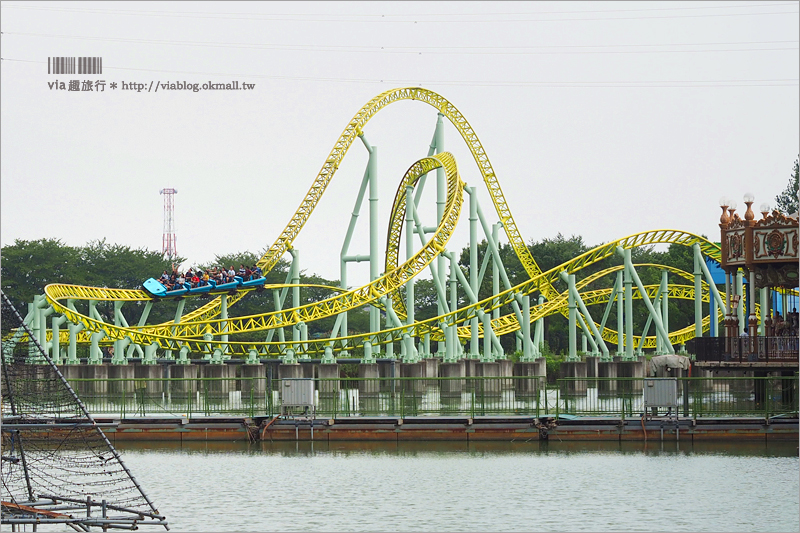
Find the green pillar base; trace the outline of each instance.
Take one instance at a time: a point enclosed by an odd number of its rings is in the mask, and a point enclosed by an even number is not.
[[[287,354],[279,356],[280,361],[284,364],[299,364],[295,354],[294,350],[287,350]]]
[[[361,364],[375,364],[377,363],[376,359],[376,355],[373,351],[371,342],[364,342],[364,354],[361,360]]]
[[[189,350],[187,347],[183,347],[179,352],[179,356],[176,362],[176,364],[181,365],[186,365],[191,364],[191,363],[188,357]]]
[[[334,356],[331,348],[327,347],[324,352],[323,356],[321,359],[321,364],[336,364],[336,357]]]

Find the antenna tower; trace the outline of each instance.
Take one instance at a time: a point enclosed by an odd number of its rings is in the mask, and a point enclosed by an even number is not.
[[[177,257],[176,238],[174,222],[174,196],[178,191],[173,188],[165,188],[160,191],[160,194],[164,195],[164,224],[162,242],[162,255],[167,259],[173,260]]]

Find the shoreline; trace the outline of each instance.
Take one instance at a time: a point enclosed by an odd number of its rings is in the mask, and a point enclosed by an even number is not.
[[[798,418],[680,418],[656,417],[641,418],[597,417],[562,417],[543,417],[515,416],[445,417],[439,416],[393,417],[284,418],[262,417],[174,417],[109,418],[100,416],[94,418],[112,443],[134,441],[304,441],[314,442],[365,441],[399,442],[408,441],[442,441],[465,442],[492,441],[505,442],[559,440],[564,441],[666,441],[688,442],[717,440],[724,441],[798,441]]]

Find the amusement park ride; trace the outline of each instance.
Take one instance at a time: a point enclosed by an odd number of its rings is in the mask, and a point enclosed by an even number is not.
[[[674,354],[685,342],[710,330],[713,336],[719,335],[718,322],[731,314],[727,303],[742,292],[741,284],[720,294],[705,261],[724,262],[719,245],[681,230],[658,230],[639,233],[604,244],[543,273],[520,234],[489,158],[468,120],[444,97],[424,88],[399,88],[379,94],[362,107],[344,129],[289,223],[256,265],[266,274],[288,253],[293,260],[285,284],[265,285],[264,279],[167,291],[155,280],[148,280],[141,291],[57,284],[48,285],[32,305],[25,321],[57,364],[78,364],[77,345],[89,345],[89,365],[102,363],[103,347],[114,346],[112,364],[126,364],[131,357],[151,365],[159,359],[173,359],[179,365],[201,358],[218,363],[235,356],[254,364],[265,358],[280,358],[285,364],[312,357],[331,364],[357,346],[363,348],[362,363],[374,362],[377,356],[396,358],[408,363],[435,356],[449,363],[464,358],[493,361],[507,357],[499,341],[500,335],[514,334],[522,361],[534,361],[544,340],[542,319],[558,312],[569,319],[570,343],[568,360],[577,360],[579,327],[592,354],[609,361],[607,343],[618,346],[616,355],[632,361],[646,347],[658,354]],[[360,139],[370,155],[340,256],[341,286],[329,288],[331,297],[302,304],[298,252],[293,246],[355,139]],[[379,225],[377,206],[377,151],[363,135],[368,121],[383,108],[402,100],[414,100],[438,110],[438,120],[428,154],[412,164],[398,184],[388,223],[385,257],[379,257]],[[643,285],[631,258],[631,249],[657,244],[678,244],[692,249],[695,262],[693,273],[655,264],[663,272],[659,285]],[[452,123],[470,150],[500,223],[492,225],[478,201],[477,189],[462,182],[453,154],[443,151],[444,118]],[[427,268],[438,295],[438,316],[422,320],[415,317],[414,285]],[[466,276],[457,263],[458,256],[446,248],[463,210],[468,217],[470,268]],[[272,291],[275,307],[252,316],[230,316],[228,311],[252,291]],[[501,228],[529,277],[512,287],[497,248]],[[348,251],[364,196],[369,199],[369,255],[353,255]],[[670,332],[667,308],[670,297],[695,301],[695,323]],[[436,225],[424,226],[418,204],[429,174],[436,171]],[[347,287],[347,265],[362,261],[369,262],[370,282],[358,288]],[[370,328],[366,333],[348,334],[347,312],[369,306]],[[174,321],[147,324],[152,307],[178,300]],[[576,281],[575,272],[614,255],[623,263]],[[642,300],[649,316],[643,335],[633,335],[633,300]],[[335,316],[335,324],[328,338],[308,338],[309,323]],[[478,289],[490,263],[493,274],[493,295],[479,300]],[[113,302],[114,322],[105,321],[96,308],[97,302]],[[757,329],[764,329],[764,317],[751,297],[749,305]],[[135,320],[123,313],[125,304],[139,301],[141,313]],[[184,313],[185,302],[194,297],[208,300],[194,311]],[[616,329],[605,324],[615,301],[618,307]],[[486,256],[478,260],[479,233],[488,243]],[[587,286],[605,282],[606,288],[588,290]],[[556,280],[563,280],[569,289],[557,289]],[[651,323],[656,335],[646,336]],[[593,316],[589,309],[604,306]],[[291,328],[291,338],[285,335],[284,328]],[[501,316],[501,308],[512,310]]]
[[[266,284],[265,278],[166,290],[156,279],[147,280],[141,289],[116,289],[51,283],[34,299],[24,320],[2,294],[4,324],[12,324],[3,340],[3,522],[22,527],[46,523],[65,524],[81,532],[93,527],[134,529],[145,524],[167,527],[167,522],[140,487],[63,375],[82,366],[77,346],[88,346],[88,365],[114,378],[110,370],[152,369],[161,378],[159,363],[168,362],[173,378],[199,359],[216,367],[231,359],[263,369],[262,363],[279,358],[283,366],[300,367],[299,360],[319,360],[320,367],[358,356],[364,368],[380,358],[409,363],[437,359],[444,365],[470,359],[489,364],[508,359],[499,337],[514,334],[520,363],[535,367],[544,338],[543,319],[562,313],[569,322],[569,352],[564,364],[580,364],[577,338],[581,332],[584,354],[611,365],[614,358],[636,364],[644,348],[671,357],[689,341],[712,341],[693,345],[701,369],[748,363],[751,356],[764,369],[797,369],[797,337],[787,343],[776,338],[769,309],[772,288],[797,294],[798,218],[768,212],[756,223],[748,195],[745,218],[739,218],[730,202],[725,202],[720,222],[722,246],[682,230],[658,230],[639,233],[601,245],[549,270],[542,271],[523,240],[487,154],[468,120],[444,97],[423,88],[399,88],[379,94],[359,110],[341,134],[295,214],[257,264],[266,276],[289,253],[292,263],[284,284]],[[357,137],[370,154],[340,255],[340,287],[322,287],[329,296],[312,301],[301,299],[301,291],[321,286],[300,284],[299,252],[293,245]],[[410,166],[398,184],[389,219],[384,257],[380,257],[377,200],[377,149],[366,140],[363,127],[382,109],[403,99],[428,104],[439,112],[429,152]],[[499,223],[491,224],[478,200],[477,188],[463,183],[454,156],[444,150],[444,118],[451,122],[466,144],[481,175]],[[634,265],[631,250],[657,244],[681,245],[693,250],[693,273],[662,265]],[[420,319],[415,315],[415,282],[430,273],[438,306],[435,317]],[[467,215],[470,269],[465,273],[447,246],[463,211]],[[369,200],[369,255],[351,254],[350,245],[364,198]],[[668,302],[673,298],[694,300],[695,323],[670,332]],[[498,246],[501,228],[528,277],[513,286],[504,267]],[[228,311],[253,292],[273,294],[273,308],[248,316],[231,316]],[[436,225],[424,226],[419,202],[430,173],[436,175]],[[369,283],[356,288],[347,287],[348,263],[369,262]],[[369,331],[350,335],[347,314],[368,307]],[[165,228],[164,254],[176,255],[171,213],[173,189],[162,190],[171,215]],[[578,271],[616,255],[622,263],[576,280]],[[336,320],[328,337],[309,338],[308,325],[323,319]],[[175,310],[174,321],[148,324],[152,308],[163,305]],[[634,335],[633,300],[644,303],[646,321],[642,335]],[[637,266],[661,269],[661,283],[646,286],[637,273]],[[706,260],[720,263],[725,272],[725,293],[719,292]],[[492,295],[481,300],[478,290],[491,266]],[[113,304],[113,322],[104,318],[97,308],[99,301]],[[50,474],[72,468],[78,479],[61,481]],[[745,329],[765,342],[740,341]],[[110,366],[104,367],[104,348],[114,348]],[[184,313],[190,299],[199,299],[199,308]],[[606,325],[616,303],[616,329]],[[748,271],[750,288],[746,292],[741,271]],[[486,253],[479,259],[479,242],[486,240]],[[738,348],[739,362],[730,360]]]

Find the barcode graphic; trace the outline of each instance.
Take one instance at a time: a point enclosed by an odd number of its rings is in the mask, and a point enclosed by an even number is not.
[[[102,74],[102,57],[48,57],[48,74]]]

